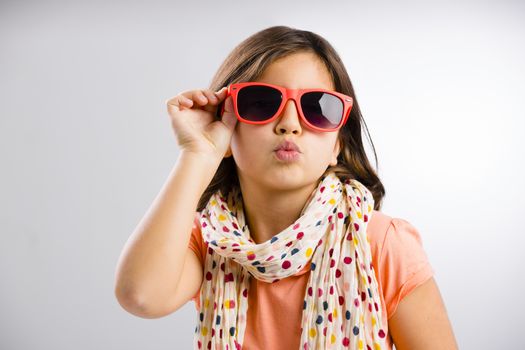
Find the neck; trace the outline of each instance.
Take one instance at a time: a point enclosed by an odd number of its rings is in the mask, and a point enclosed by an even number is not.
[[[241,184],[241,189],[246,223],[250,231],[251,239],[257,244],[263,243],[279,233],[288,227],[299,218],[302,210],[310,196],[317,186],[315,182],[302,187],[291,190],[285,190],[273,191],[257,186],[252,186],[245,184]]]

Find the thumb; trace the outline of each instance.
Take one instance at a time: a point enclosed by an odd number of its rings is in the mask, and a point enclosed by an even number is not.
[[[222,121],[230,130],[234,129],[236,125],[238,120],[236,116],[233,111],[233,108],[232,101],[231,97],[228,97],[225,101],[224,112],[222,117]]]
[[[222,118],[223,123],[231,130],[233,131],[237,123],[237,117],[234,115],[230,113],[224,113],[223,117]]]

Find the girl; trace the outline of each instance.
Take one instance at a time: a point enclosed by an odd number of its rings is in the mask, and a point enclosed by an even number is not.
[[[363,120],[348,73],[334,48],[323,38],[311,32],[278,25],[255,33],[236,47],[218,70],[208,89],[184,91],[166,102],[180,150],[179,158],[167,182],[124,249],[117,271],[116,296],[126,310],[142,317],[159,317],[174,312],[192,298],[199,313],[194,336],[194,349],[393,349],[457,349],[450,323],[417,229],[406,220],[390,217],[379,211],[385,191],[365,152],[361,137]]]

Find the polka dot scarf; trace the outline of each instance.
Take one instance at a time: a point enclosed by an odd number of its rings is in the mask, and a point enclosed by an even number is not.
[[[219,349],[234,350],[241,349],[246,325],[250,277],[269,283],[273,283],[297,273],[311,260],[311,270],[304,299],[301,329],[300,350],[323,349],[365,349],[375,350],[386,349],[380,301],[366,228],[374,206],[373,196],[365,186],[353,179],[343,182],[332,172],[328,172],[321,178],[315,191],[311,194],[298,219],[288,227],[265,242],[257,244],[252,240],[245,219],[241,194],[236,186],[225,199],[219,191],[212,196],[200,215],[203,238],[208,244],[204,277],[200,292],[201,306],[194,339],[194,349]]]

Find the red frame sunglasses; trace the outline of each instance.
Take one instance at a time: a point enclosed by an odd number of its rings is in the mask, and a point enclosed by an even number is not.
[[[300,117],[307,126],[312,129],[317,131],[326,132],[335,131],[341,128],[346,122],[350,114],[351,109],[353,105],[353,98],[344,94],[334,91],[323,89],[289,89],[281,86],[259,82],[242,82],[228,85],[227,94],[226,98],[232,95],[234,111],[239,121],[250,124],[264,124],[269,123],[276,119],[281,113],[285,105],[290,98],[294,101]],[[260,121],[256,121],[243,118],[239,112],[239,93],[243,88],[252,86],[261,86],[273,88],[279,92],[281,99],[279,106],[273,115]],[[329,94],[342,102],[342,108],[335,106],[335,110],[341,110],[341,115],[340,120],[336,126],[330,128],[317,126],[311,123],[305,115],[303,110],[303,106],[301,103],[303,95],[312,92],[325,94]],[[224,102],[220,110],[221,117],[224,110]],[[272,106],[274,110],[276,106]]]

